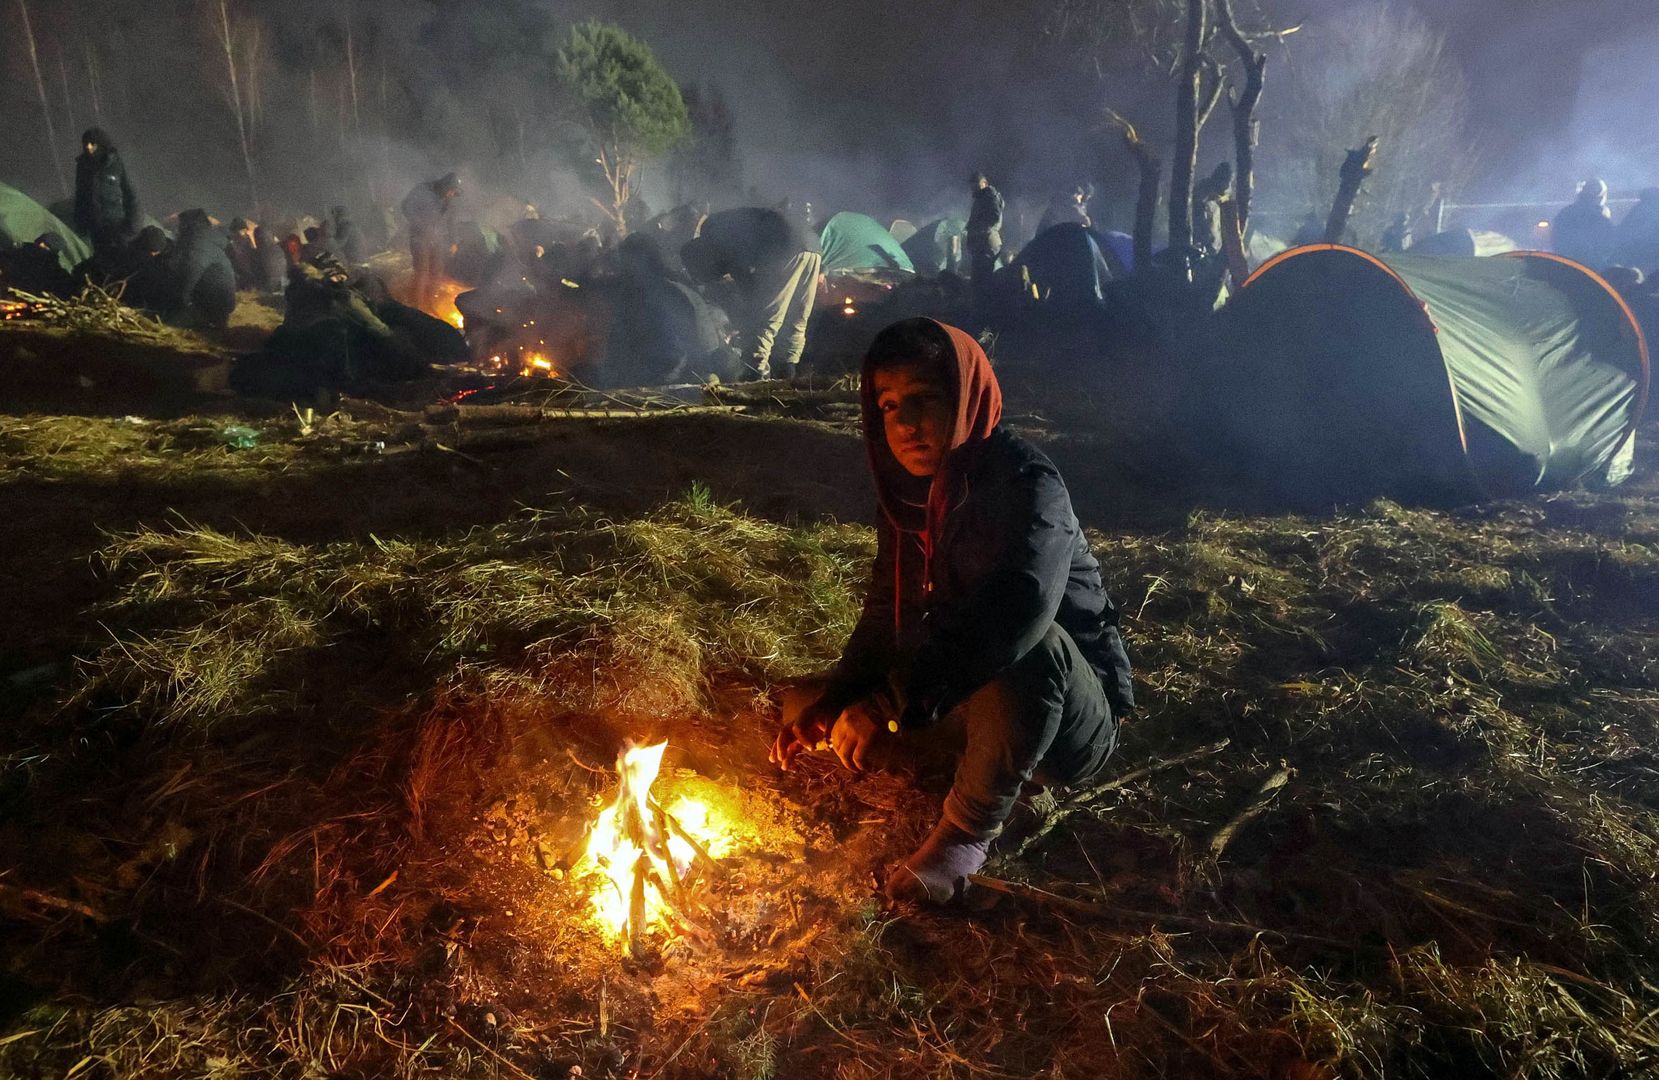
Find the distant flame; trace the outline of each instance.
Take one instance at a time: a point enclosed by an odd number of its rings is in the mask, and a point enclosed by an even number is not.
[[[713,823],[710,806],[702,800],[683,795],[665,807],[650,795],[659,771],[667,742],[650,746],[625,748],[618,760],[619,787],[614,800],[599,813],[576,871],[601,877],[591,897],[595,918],[610,937],[637,952],[644,935],[652,929],[678,929],[690,916],[689,903],[690,883],[698,860],[722,857],[732,849],[727,831]]]

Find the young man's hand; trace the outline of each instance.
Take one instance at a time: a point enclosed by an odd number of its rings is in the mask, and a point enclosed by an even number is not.
[[[817,701],[804,708],[797,717],[780,728],[770,755],[770,761],[786,771],[797,754],[803,751],[815,749],[825,743],[833,726],[837,721],[837,716],[821,706]]]
[[[844,766],[855,771],[863,771],[868,753],[877,740],[879,726],[862,703],[857,703],[844,710],[831,729],[829,737],[830,745]]]

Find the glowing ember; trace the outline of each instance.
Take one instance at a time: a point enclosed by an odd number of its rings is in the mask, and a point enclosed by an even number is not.
[[[646,933],[656,928],[672,932],[692,929],[691,893],[700,862],[708,863],[730,852],[729,832],[716,825],[708,803],[683,795],[664,806],[651,796],[667,743],[625,749],[618,758],[619,787],[614,800],[600,812],[575,872],[599,877],[591,899],[596,919],[609,936],[637,953]]]

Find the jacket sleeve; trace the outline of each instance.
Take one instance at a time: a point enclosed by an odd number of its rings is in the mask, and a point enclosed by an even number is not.
[[[76,186],[73,224],[76,230],[84,236],[90,236],[94,225],[93,196],[93,177],[83,159],[78,159],[76,163]]]
[[[863,611],[820,700],[823,705],[837,712],[869,694],[881,684],[894,664],[896,653],[894,611],[897,603],[894,576],[898,536],[891,523],[883,518],[878,527],[878,545]]]
[[[120,186],[123,203],[124,223],[125,230],[129,235],[137,232],[141,218],[139,202],[123,161],[120,174]]]
[[[1076,529],[1062,482],[1052,468],[1029,466],[1003,502],[998,536],[989,540],[995,552],[990,570],[963,595],[931,608],[923,623],[922,641],[910,669],[900,726],[910,730],[927,727],[986,683],[1013,665],[1044,637],[1059,611],[1069,575]]]

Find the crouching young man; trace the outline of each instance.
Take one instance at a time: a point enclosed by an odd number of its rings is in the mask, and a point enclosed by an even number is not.
[[[1065,785],[1085,781],[1100,771],[1115,745],[1118,719],[1133,707],[1129,665],[1116,617],[1059,473],[1042,451],[1001,427],[1001,391],[984,352],[968,334],[931,320],[917,318],[891,325],[878,336],[864,362],[861,394],[864,435],[879,499],[878,549],[863,614],[828,681],[787,695],[772,759],[786,770],[796,754],[827,741],[847,768],[864,769],[879,742],[918,733],[953,713],[964,723],[966,742],[941,819],[919,849],[887,875],[889,897],[945,903],[959,895],[967,875],[978,870],[1028,782]]]

